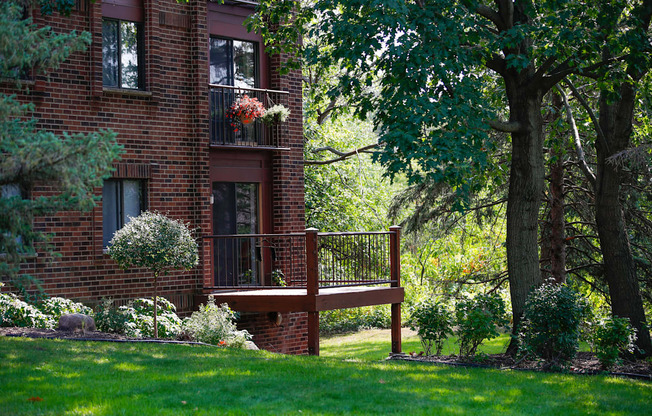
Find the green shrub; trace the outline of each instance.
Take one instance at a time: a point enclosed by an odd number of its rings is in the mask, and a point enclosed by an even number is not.
[[[456,321],[457,327],[455,333],[458,337],[461,356],[472,356],[476,354],[477,349],[485,339],[491,339],[499,336],[498,327],[505,327],[508,323],[506,312],[505,303],[499,295],[495,294],[480,294],[471,299],[465,299],[460,301],[456,304],[455,311]]]
[[[158,303],[157,297],[158,279],[159,275],[167,270],[180,268],[188,270],[198,265],[198,247],[187,224],[171,219],[159,213],[146,211],[132,219],[121,229],[116,232],[110,242],[109,254],[123,270],[132,267],[146,267],[154,274],[154,299],[151,304]],[[153,314],[153,324],[149,325],[154,329],[153,337],[158,338],[157,312],[159,308],[150,307]],[[163,326],[175,325],[168,317]],[[144,325],[141,329],[145,330],[148,326],[139,318],[138,322]],[[131,331],[132,324],[127,329]],[[134,331],[139,331],[137,327]]]
[[[30,327],[52,329],[55,327],[56,323],[54,319],[40,311],[35,307],[19,299],[15,294],[9,293],[0,293],[0,326],[5,327]]]
[[[124,334],[126,329],[127,315],[123,313],[114,307],[112,299],[103,299],[101,303],[96,308],[94,317],[96,326],[99,331],[110,333]]]
[[[435,348],[435,355],[440,355],[445,341],[452,332],[452,316],[444,304],[436,302],[431,297],[417,304],[411,309],[409,323],[411,329],[416,330],[420,339],[426,355],[430,355],[433,345]]]
[[[125,316],[125,335],[136,338],[148,337],[155,337],[153,313],[154,308],[153,300],[148,298],[139,298],[129,303],[128,305],[119,307],[117,310]],[[181,331],[181,321],[176,314],[176,307],[164,298],[158,296],[157,301],[157,313],[158,317],[157,322],[158,338],[176,338]]]
[[[522,323],[519,331],[520,351],[525,354],[531,354],[545,361],[545,368],[550,369],[563,368],[574,358],[579,348],[580,323],[587,314],[587,307],[580,299],[579,295],[566,285],[560,285],[550,282],[542,285],[531,292],[526,301]]]
[[[636,329],[632,327],[628,318],[610,317],[603,319],[595,325],[591,341],[592,346],[603,368],[608,369],[620,362],[620,354],[630,353],[634,351],[634,343],[636,340]]]
[[[93,310],[80,303],[75,302],[69,299],[58,297],[52,297],[43,300],[36,305],[39,310],[46,315],[48,315],[54,320],[55,324],[58,324],[59,319],[62,315],[78,313],[91,316],[93,315]]]
[[[182,326],[184,334],[197,341],[217,345],[238,348],[244,348],[246,341],[251,340],[251,336],[246,330],[238,330],[234,322],[235,316],[234,312],[230,309],[226,303],[219,306],[215,305],[214,298],[209,296],[207,304],[199,306],[199,311],[195,312],[188,318],[184,319]]]
[[[388,305],[379,305],[377,306],[354,308],[324,311],[320,312],[320,334],[331,334],[358,331],[358,330],[376,328],[390,328],[391,324],[391,313]]]

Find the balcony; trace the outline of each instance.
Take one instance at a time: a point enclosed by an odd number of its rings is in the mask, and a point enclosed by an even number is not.
[[[205,287],[205,296],[212,295],[218,303],[228,303],[232,309],[245,312],[308,312],[308,341],[310,354],[319,354],[319,311],[385,304],[392,304],[392,352],[397,353],[401,352],[400,329],[400,304],[404,298],[404,291],[400,284],[400,227],[392,227],[388,232],[334,233],[320,233],[311,228],[304,233],[207,236],[203,240],[211,246],[214,280],[214,286]]]
[[[226,112],[235,101],[245,95],[256,98],[263,104],[266,109],[274,105],[281,104],[289,108],[289,92],[265,89],[237,87],[211,84],[209,93],[210,125],[210,146],[232,147],[267,148],[283,148],[285,144],[283,140],[287,135],[287,123],[276,123],[272,125],[266,125],[258,119],[247,125],[233,121],[226,117]]]

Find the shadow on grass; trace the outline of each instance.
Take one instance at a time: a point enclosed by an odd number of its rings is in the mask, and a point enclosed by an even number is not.
[[[236,351],[202,346],[122,344],[0,338],[0,391],[0,414],[17,415],[40,414],[100,415],[271,414],[314,414],[325,415],[348,414],[397,414],[408,415],[429,414],[647,414],[652,400],[652,387],[647,383],[598,377],[585,378],[563,375],[544,375],[490,370],[449,368],[397,362],[344,362],[340,359],[284,356],[264,352]],[[37,397],[43,401],[28,401]]]

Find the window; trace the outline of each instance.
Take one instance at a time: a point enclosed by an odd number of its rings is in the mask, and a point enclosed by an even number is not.
[[[246,89],[258,87],[257,44],[252,42],[211,37],[209,50],[210,60],[210,83],[214,85],[220,85]],[[262,130],[259,123],[240,126],[236,130],[225,117],[225,111],[236,99],[244,94],[255,94],[255,93],[228,88],[216,88],[211,90],[210,97],[211,114],[210,135],[212,144],[233,144],[237,142],[257,143],[261,140]]]
[[[217,235],[246,234],[256,234],[259,230],[259,195],[258,184],[252,183],[213,182],[213,232]],[[215,282],[217,286],[250,285],[256,285],[260,282],[261,276],[260,259],[261,261],[260,248],[257,237],[234,237],[216,240],[214,248],[214,260]]]
[[[252,88],[257,87],[257,64],[256,44],[251,42],[210,37],[210,84],[235,86],[242,88]]]
[[[104,183],[102,196],[103,204],[103,247],[107,247],[115,232],[120,229],[128,222],[130,217],[137,217],[142,211],[146,210],[145,182],[141,180],[106,180]]]
[[[105,18],[103,22],[102,34],[103,38],[103,86],[108,87],[134,89],[143,89],[144,83],[143,68],[143,32],[141,23]]]
[[[258,232],[258,207],[259,203],[258,190],[258,185],[254,183],[243,183],[213,182],[213,203],[214,233],[218,235],[235,234],[254,234]]]

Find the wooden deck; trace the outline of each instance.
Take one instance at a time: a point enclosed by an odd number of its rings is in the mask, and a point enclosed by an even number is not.
[[[245,312],[316,312],[328,310],[385,304],[398,304],[404,301],[404,287],[376,287],[350,286],[348,287],[320,288],[317,294],[309,295],[306,288],[259,289],[253,290],[225,291],[214,291],[210,294],[214,297],[216,304],[227,303],[233,310]],[[209,293],[198,299],[201,303],[205,303]]]
[[[347,287],[320,288],[311,294],[307,288],[278,288],[242,290],[214,290],[198,297],[197,301],[205,303],[209,295],[213,296],[217,304],[227,303],[231,309],[242,312],[308,312],[308,350],[310,355],[319,355],[319,311],[385,304],[391,304],[391,315],[392,353],[401,353],[401,304],[404,299],[404,287],[379,287],[349,286]]]
[[[308,352],[312,355],[319,355],[319,312],[323,311],[386,304],[391,304],[392,353],[401,353],[401,304],[404,299],[404,289],[400,285],[400,227],[394,226],[387,232],[353,233],[320,233],[315,229],[307,229],[305,233],[281,235],[241,235],[207,236],[215,253],[227,252],[221,244],[245,239],[246,254],[253,250],[257,253],[255,260],[261,264],[256,270],[270,270],[283,269],[291,287],[272,287],[271,279],[260,279],[261,286],[238,286],[239,280],[232,278],[243,273],[238,269],[230,273],[232,279],[223,279],[229,287],[216,277],[214,286],[205,286],[202,294],[197,296],[195,304],[206,303],[208,296],[213,296],[217,304],[227,303],[231,309],[241,312],[307,312]],[[231,253],[244,252],[239,244],[232,245]],[[253,257],[242,269],[253,269]],[[265,266],[265,259],[277,260],[274,265]],[[237,257],[230,263],[238,265],[244,257]],[[325,262],[321,277],[319,259]],[[217,264],[230,264],[226,261]]]

